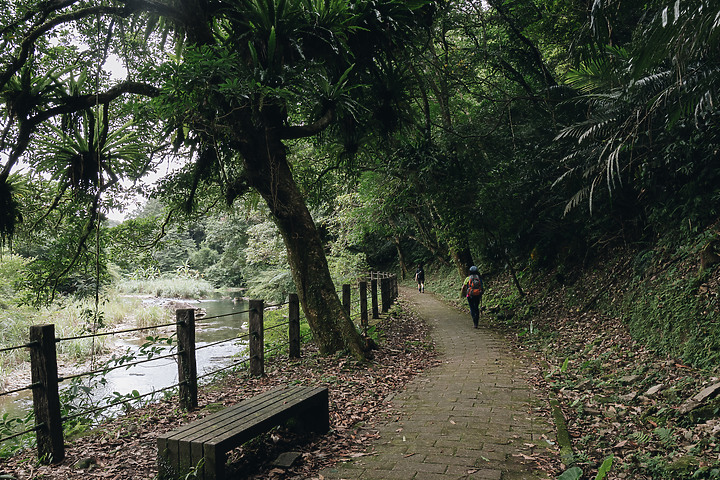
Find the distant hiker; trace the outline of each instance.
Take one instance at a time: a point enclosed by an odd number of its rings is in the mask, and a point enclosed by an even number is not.
[[[419,264],[416,270],[415,277],[415,279],[418,285],[418,291],[422,293],[424,293],[424,286],[425,276],[422,264]]]
[[[484,287],[482,279],[476,266],[471,266],[469,270],[469,274],[464,281],[460,295],[466,297],[469,305],[474,328],[478,328],[479,318],[479,307],[484,291]]]

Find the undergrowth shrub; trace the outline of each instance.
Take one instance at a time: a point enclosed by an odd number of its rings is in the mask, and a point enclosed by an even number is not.
[[[708,368],[717,365],[720,360],[720,314],[717,303],[717,294],[712,295],[705,283],[708,279],[708,274],[696,273],[693,263],[697,257],[696,253],[697,249],[684,246],[675,256],[681,256],[685,260],[676,262],[672,267],[656,271],[646,266],[655,258],[648,253],[643,254],[641,262],[636,262],[633,282],[623,300],[619,310],[626,319],[631,333],[635,338],[654,349],[700,368]],[[644,264],[640,269],[638,263]]]

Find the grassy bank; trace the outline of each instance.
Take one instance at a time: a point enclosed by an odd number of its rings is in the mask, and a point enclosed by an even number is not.
[[[120,292],[127,294],[132,294],[151,295],[156,297],[179,298],[188,298],[197,299],[209,297],[215,292],[215,288],[207,281],[203,279],[183,276],[163,276],[163,277],[147,279],[126,279],[119,281],[115,288]]]
[[[133,298],[132,295],[147,295],[178,298],[202,298],[211,295],[215,290],[209,283],[201,279],[178,277],[167,277],[150,280],[125,280],[103,293],[103,298],[96,309],[94,299],[76,299],[72,297],[60,297],[51,305],[36,309],[22,304],[21,294],[14,289],[11,273],[21,270],[23,259],[7,255],[0,263],[0,274],[4,274],[0,283],[0,291],[3,295],[0,305],[0,321],[3,327],[0,331],[0,349],[22,345],[28,342],[30,325],[55,324],[56,337],[63,338],[77,336],[100,330],[106,331],[121,326],[128,328],[153,326],[171,321],[172,313],[164,307],[143,302],[141,298]],[[58,353],[65,361],[82,362],[93,356],[108,353],[108,340],[106,336],[93,339],[85,338],[57,343]],[[29,359],[26,348],[0,353],[0,375],[2,379],[9,379],[13,370]],[[5,381],[0,380],[0,387],[4,386]]]

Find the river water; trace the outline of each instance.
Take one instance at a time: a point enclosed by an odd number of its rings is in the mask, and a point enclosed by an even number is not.
[[[215,371],[236,362],[245,356],[247,345],[247,338],[237,338],[247,332],[248,315],[246,311],[249,305],[245,302],[236,302],[224,300],[206,300],[188,303],[204,310],[206,315],[196,320],[196,348],[226,339],[237,339],[197,350],[196,359],[198,376]],[[105,375],[106,384],[102,385],[95,380],[89,381],[94,388],[92,395],[98,404],[104,404],[103,398],[107,398],[115,392],[124,396],[136,390],[140,395],[178,384],[178,368],[175,358],[166,358],[130,367],[113,370]],[[32,409],[32,395],[29,390],[13,396],[0,397],[0,418],[6,413],[13,417],[22,417]],[[140,346],[146,342],[145,338],[119,337],[112,337],[117,351],[137,354],[140,350]],[[60,388],[65,388],[68,382],[62,382]],[[142,360],[143,356],[136,359]]]

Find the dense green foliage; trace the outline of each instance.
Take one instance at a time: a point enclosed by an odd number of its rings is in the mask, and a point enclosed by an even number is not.
[[[18,0],[2,16],[3,51],[0,90],[3,106],[0,236],[24,259],[26,302],[52,298],[57,292],[92,295],[119,276],[139,280],[167,275],[199,276],[217,287],[243,288],[266,299],[293,291],[316,291],[301,284],[313,255],[299,263],[298,220],[287,221],[290,193],[296,186],[310,212],[327,259],[333,277],[344,280],[367,268],[395,268],[407,275],[418,262],[452,266],[460,278],[472,263],[489,272],[508,270],[522,299],[522,270],[554,271],[559,284],[619,246],[642,258],[703,249],[715,238],[720,200],[720,136],[717,104],[720,39],[717,4],[708,0],[620,2],[520,1],[381,2],[311,1],[219,2],[202,18],[190,18],[172,5],[138,4],[125,12],[124,2],[102,1],[85,11],[76,3],[35,7]],[[673,313],[651,327],[665,334],[651,341],[680,356],[701,358],[718,308],[686,302],[715,272],[712,264],[701,274],[675,278],[672,268],[651,280],[638,276],[636,300],[628,300],[626,313],[637,328],[672,296]],[[138,192],[155,199],[119,225],[110,227],[103,215]],[[176,167],[150,190],[137,180],[156,169],[166,159]],[[126,78],[118,81],[101,67],[112,55],[123,60]],[[71,30],[53,28],[52,20],[64,25],[70,10],[79,15]],[[284,198],[273,188],[294,183]],[[267,141],[264,147],[253,142],[261,133]],[[290,179],[280,180],[286,161]],[[33,168],[18,174],[21,161]],[[163,58],[159,66],[146,59]]]

